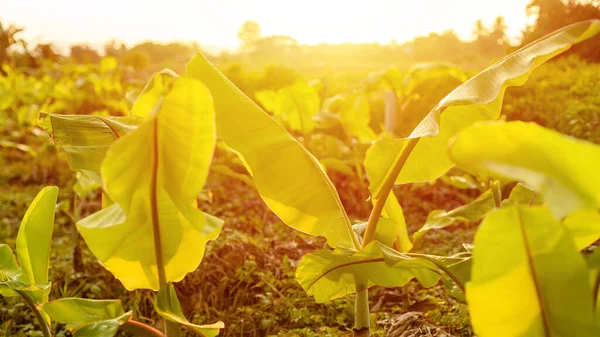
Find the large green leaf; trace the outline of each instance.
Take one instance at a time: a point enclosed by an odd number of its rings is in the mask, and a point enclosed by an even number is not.
[[[215,100],[217,132],[219,137],[242,156],[261,196],[272,210],[288,225],[300,231],[314,235],[324,236],[332,247],[358,248],[358,241],[353,233],[351,224],[342,206],[340,199],[334,186],[315,158],[305,149],[280,125],[263,111],[237,88],[199,53],[186,67],[187,75],[200,80],[208,86]]]
[[[127,289],[148,288],[158,290],[159,285],[156,255],[162,257],[167,281],[179,281],[189,272],[197,268],[202,259],[206,242],[217,238],[223,223],[191,206],[192,201],[202,189],[211,163],[215,143],[214,112],[210,93],[198,80],[179,78],[173,81],[171,90],[159,99],[157,105],[144,123],[133,132],[121,138],[110,147],[103,162],[101,170],[107,192],[114,204],[80,221],[78,228],[90,249],[109,271],[119,279]],[[152,90],[145,94],[154,95]]]
[[[462,166],[498,175],[515,180],[523,181],[529,187],[541,193],[555,216],[561,218],[579,209],[597,210],[600,205],[600,180],[597,175],[600,170],[600,146],[566,136],[533,123],[511,122],[507,123],[495,123],[477,124],[461,132],[454,141],[449,152],[452,159]]]
[[[132,316],[132,311],[125,313],[119,300],[95,300],[76,298],[64,298],[51,301],[43,305],[43,311],[51,317],[55,321],[61,323],[66,324],[68,329],[73,331],[73,337],[110,337],[115,336],[120,326],[129,320]]]
[[[155,306],[155,310],[160,316],[169,321],[180,324],[193,331],[197,334],[204,337],[213,337],[219,335],[220,329],[224,329],[224,323],[220,321],[212,324],[202,325],[197,325],[189,322],[185,317],[181,309],[174,287],[170,283],[165,287],[161,288],[157,295]]]
[[[58,193],[58,188],[53,186],[49,186],[42,189],[31,203],[22,220],[17,237],[16,244],[16,252],[18,262],[23,272],[24,280],[30,284],[44,284],[48,282],[48,275],[50,248],[54,224],[55,209]],[[42,303],[46,302],[48,298],[48,293],[34,294],[32,299],[38,303]]]
[[[466,295],[474,331],[480,337],[501,336],[575,336],[582,337],[599,335],[600,331],[594,320],[594,313],[592,309],[592,297],[586,265],[571,239],[562,226],[552,215],[548,209],[538,206],[529,207],[521,205],[514,205],[493,213],[484,220],[476,235],[473,259],[472,280],[467,284]]]
[[[115,140],[123,136],[132,132],[143,120],[141,117],[133,115],[124,117],[107,117],[87,115],[64,115],[40,113],[38,125],[51,134],[56,146],[68,153],[70,165],[72,170],[86,170],[96,172],[100,172],[100,166],[108,148]]]
[[[600,20],[591,20],[574,24],[561,29],[516,51],[478,74],[458,87],[443,99],[439,103],[420,123],[407,138],[420,138],[396,180],[396,184],[432,181],[450,169],[454,164],[447,155],[447,141],[460,130],[478,121],[496,119],[500,116],[502,101],[506,87],[523,85],[533,70],[551,58],[565,51],[575,44],[591,37],[600,31]],[[388,174],[397,155],[408,141],[407,139],[383,139],[376,142],[367,152],[365,165],[370,181],[370,189],[374,198],[378,198],[382,184]]]
[[[31,284],[17,263],[16,259],[10,247],[5,244],[0,244],[0,295],[7,297],[18,296],[20,295],[15,291],[20,291],[25,292],[29,297],[41,294],[47,295],[50,291],[50,283],[40,284]]]
[[[468,265],[463,264],[470,257],[436,257],[425,255],[412,255],[400,253],[375,241],[357,253],[339,248],[333,251],[322,250],[304,255],[298,266],[296,273],[296,279],[307,293],[313,296],[317,302],[321,303],[356,292],[357,279],[368,287],[375,285],[393,287],[403,286],[415,277],[424,287],[430,287],[434,285],[445,275],[450,282],[457,282],[459,288],[464,288],[464,284],[468,279]]]

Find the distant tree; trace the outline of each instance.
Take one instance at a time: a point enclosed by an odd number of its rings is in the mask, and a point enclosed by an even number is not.
[[[11,47],[17,44],[21,44],[26,50],[26,45],[24,40],[18,38],[15,36],[24,30],[13,25],[9,25],[8,27],[3,26],[0,21],[0,66],[4,63],[9,62],[9,51]],[[0,68],[0,74],[2,71]]]
[[[44,44],[38,44],[34,50],[34,54],[35,58],[39,59],[48,60],[55,62],[59,60],[60,55],[55,52],[51,43],[48,43]]]
[[[196,53],[196,49],[192,45],[176,42],[165,44],[159,44],[151,42],[145,42],[132,47],[129,52],[139,51],[144,53],[149,59],[149,64],[159,68],[172,68],[184,64]]]
[[[475,38],[473,44],[478,53],[488,58],[496,58],[504,55],[508,46],[508,38],[506,34],[506,29],[507,29],[504,17],[497,16],[491,28],[486,27],[482,20],[476,20],[473,32]]]
[[[99,62],[101,58],[98,52],[94,49],[87,45],[83,44],[78,44],[80,45],[75,45],[71,46],[70,51],[70,56],[72,60],[78,63],[90,64]]]
[[[573,23],[586,20],[595,19],[600,19],[600,10],[598,1],[581,1],[571,0],[567,1],[555,0],[532,0],[528,5],[526,11],[527,15],[535,19],[534,23],[526,28],[523,34],[523,38],[522,45],[527,44],[556,30]],[[600,61],[600,36],[595,37],[574,46],[568,52],[561,54],[561,58],[571,54],[578,54],[585,59],[589,61]]]
[[[254,50],[251,52],[254,59],[265,61],[267,62],[271,61],[283,61],[297,50],[298,46],[297,40],[289,36],[281,35],[272,35],[260,39],[254,42]]]
[[[499,16],[495,19],[490,36],[490,40],[502,49],[507,47],[509,43],[508,38],[506,34],[507,27],[504,16]]]
[[[104,44],[104,56],[110,56],[114,57],[119,60],[122,60],[125,55],[127,52],[127,48],[125,44],[121,42],[119,42],[114,39],[112,39]]]
[[[477,40],[489,36],[490,32],[481,19],[478,19],[475,23],[475,25],[473,29],[473,35],[476,41]]]
[[[249,20],[243,23],[238,32],[238,38],[240,42],[241,49],[250,51],[253,49],[254,45],[261,37],[261,27],[257,22]]]

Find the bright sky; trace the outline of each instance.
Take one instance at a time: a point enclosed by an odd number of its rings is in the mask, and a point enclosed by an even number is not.
[[[388,43],[394,40],[401,43],[420,35],[454,29],[463,39],[470,39],[475,20],[481,19],[487,24],[491,24],[496,16],[503,15],[509,28],[508,35],[516,39],[526,24],[525,7],[530,0],[296,0],[136,0],[34,0],[12,1],[5,0],[2,6],[0,17],[3,23],[14,23],[27,29],[22,36],[32,42],[53,42],[62,46],[84,42],[96,47],[102,46],[105,41],[116,39],[130,45],[144,40],[165,41],[198,41],[201,45],[231,49],[238,47],[237,31],[245,20],[255,20],[261,25],[263,35],[279,34],[292,36],[302,44],[354,42],[371,42]]]

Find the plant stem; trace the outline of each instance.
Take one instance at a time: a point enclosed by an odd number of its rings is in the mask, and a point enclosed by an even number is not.
[[[165,337],[165,335],[158,330],[152,327],[137,321],[129,320],[121,326],[121,330],[126,332],[130,332],[136,336],[143,337]]]
[[[368,288],[363,285],[359,289],[359,285],[357,282],[357,289],[355,303],[355,314],[354,337],[366,337],[370,336],[370,316],[368,298]]]
[[[496,180],[491,183],[491,189],[496,208],[500,208],[501,207],[502,197],[502,193],[500,183],[500,181]]]
[[[153,139],[153,151],[150,192],[151,214],[152,221],[155,256],[159,283],[161,289],[167,286],[166,273],[163,258],[161,237],[158,210],[157,192],[158,164],[159,160],[158,155],[158,117],[154,118]],[[179,329],[176,323],[164,319],[166,337],[174,337],[178,336]],[[167,292],[167,296],[170,296],[170,292]],[[170,297],[167,301],[171,302]]]
[[[37,308],[35,304],[29,296],[24,292],[19,290],[15,290],[23,299],[27,306],[32,310],[38,321],[44,337],[52,337],[52,334],[49,326],[43,317],[42,314]]]
[[[362,248],[363,248],[373,241],[378,221],[388,197],[396,180],[412,151],[418,142],[419,138],[410,139],[396,158],[393,165],[382,186],[378,195],[374,195],[375,201],[374,206],[370,214],[366,229],[363,237]],[[355,312],[355,336],[367,337],[370,336],[370,320],[368,300],[368,290],[363,281],[356,281],[356,287],[357,291],[356,295]]]
[[[362,248],[366,247],[373,240],[378,221],[390,192],[396,180],[412,151],[419,141],[419,138],[413,138],[408,140],[408,141],[396,158],[391,170],[385,179],[378,195],[374,195],[375,201],[374,206],[370,214],[365,232],[363,237]]]

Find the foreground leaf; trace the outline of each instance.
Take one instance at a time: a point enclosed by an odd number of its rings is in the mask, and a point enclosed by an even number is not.
[[[182,311],[174,288],[171,283],[158,292],[155,307],[156,312],[163,318],[172,322],[180,324],[193,331],[199,335],[205,337],[213,337],[219,335],[220,329],[224,329],[224,324],[220,321],[212,324],[204,325],[198,325],[190,323],[185,317]]]
[[[546,208],[514,205],[491,214],[483,222],[476,235],[473,259],[472,280],[467,285],[467,299],[474,331],[480,337],[500,336],[582,336],[597,336],[600,332],[594,321],[594,313],[592,309],[592,297],[585,263],[574,244],[561,225]]]
[[[510,179],[522,181],[529,187],[541,193],[549,207],[557,218],[561,218],[577,210],[583,209],[596,210],[600,205],[600,181],[597,174],[600,170],[600,146],[566,136],[533,123],[511,122],[507,123],[492,123],[475,125],[460,133],[451,146],[450,155],[454,161],[462,166],[502,176]]]
[[[127,289],[148,288],[158,290],[159,285],[156,255],[161,256],[165,267],[166,281],[179,281],[188,273],[197,268],[203,256],[206,242],[217,238],[223,223],[206,215],[190,205],[202,189],[207,175],[215,144],[214,119],[212,100],[208,90],[199,82],[193,79],[174,79],[171,90],[158,101],[158,105],[142,125],[133,132],[114,143],[107,152],[101,171],[107,192],[114,204],[80,221],[77,226],[89,248],[108,270],[118,278]],[[156,245],[155,234],[159,239],[160,245]]]
[[[48,275],[50,248],[54,225],[55,210],[58,194],[58,187],[51,186],[42,189],[31,203],[22,220],[16,240],[16,250],[18,262],[23,272],[24,280],[29,284],[43,284],[48,283]],[[45,303],[48,299],[48,293],[39,293],[37,294],[32,294],[32,299],[38,303]]]
[[[280,125],[263,111],[237,88],[199,53],[186,67],[188,76],[199,79],[208,86],[215,100],[217,133],[233,149],[239,153],[253,177],[259,193],[268,206],[288,225],[302,232],[325,237],[330,246],[358,249],[358,241],[353,233],[351,225],[335,188],[315,158],[305,149]],[[265,161],[265,154],[269,155],[268,162]]]
[[[506,89],[511,86],[523,85],[533,70],[551,58],[569,49],[572,45],[592,37],[600,31],[600,20],[591,20],[574,24],[563,28],[514,52],[470,79],[458,87],[443,99],[439,103],[417,126],[408,138],[421,138],[403,168],[396,180],[396,184],[433,181],[447,171],[454,165],[447,154],[447,144],[450,138],[462,129],[478,121],[496,119],[500,116],[503,97]],[[408,141],[407,139],[383,139],[376,142],[367,152],[365,166],[370,179],[370,189],[374,198],[378,198],[382,184],[388,174],[397,155]]]
[[[65,298],[51,301],[43,305],[43,311],[51,317],[54,321],[68,325],[66,329],[73,330],[73,337],[110,337],[115,336],[120,326],[132,318],[132,311],[125,313],[119,300],[95,300],[76,298]]]

